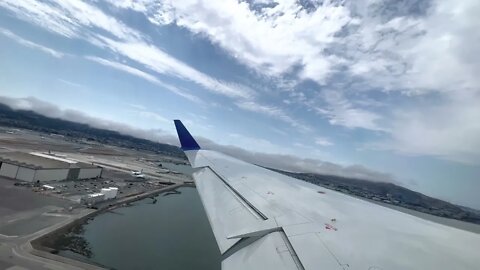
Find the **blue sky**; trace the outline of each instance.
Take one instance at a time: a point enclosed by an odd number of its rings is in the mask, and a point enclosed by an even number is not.
[[[473,0],[453,1],[382,1],[372,0],[350,1],[153,1],[137,0],[107,1],[5,0],[0,3],[0,93],[13,107],[34,109],[48,115],[53,112],[72,120],[78,119],[102,126],[116,127],[128,133],[144,131],[145,137],[172,142],[174,131],[171,119],[183,119],[190,130],[212,148],[223,149],[253,161],[293,170],[312,171],[396,182],[415,190],[457,203],[480,208],[480,120],[480,52],[478,47],[480,2]]]

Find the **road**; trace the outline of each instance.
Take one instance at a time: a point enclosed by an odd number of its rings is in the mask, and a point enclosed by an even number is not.
[[[92,214],[96,211],[92,209],[77,208],[70,213],[54,213],[47,211],[40,213],[28,215],[38,219],[39,215],[48,217],[61,218],[60,222],[55,221],[50,221],[50,225],[32,233],[16,235],[8,235],[0,234],[0,269],[23,270],[27,269],[29,270],[38,269],[42,270],[47,269],[55,270],[64,269],[71,269],[75,270],[79,269],[96,270],[105,269],[97,266],[88,264],[46,252],[34,249],[30,243],[35,239],[41,237],[88,215]],[[160,189],[152,190],[135,196],[118,199],[111,207],[115,207],[132,201],[147,197],[154,196],[159,193],[177,188],[183,184],[170,185]],[[18,222],[21,224],[30,220],[24,216],[18,219],[12,219],[12,222]],[[38,211],[47,210],[44,208],[39,208]]]
[[[78,213],[69,215],[65,214],[56,214],[64,219],[62,221],[33,233],[19,236],[12,236],[0,235],[0,269],[14,269],[18,270],[23,269],[57,270],[62,269],[68,269],[79,270],[83,269],[94,270],[99,270],[103,268],[83,263],[40,251],[35,251],[31,246],[30,241],[49,233],[68,224],[73,221],[93,212],[91,209],[83,209]],[[34,255],[34,254],[50,256],[55,259],[49,259]]]

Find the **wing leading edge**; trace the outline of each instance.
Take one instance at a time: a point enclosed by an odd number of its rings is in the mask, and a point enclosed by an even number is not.
[[[188,131],[179,120],[174,120],[182,147],[193,168],[200,168],[193,176],[218,245],[223,255],[222,270],[243,269],[389,269],[480,269],[480,259],[477,253],[480,248],[480,235],[460,230],[431,222],[314,185],[288,177],[216,152],[201,149]]]

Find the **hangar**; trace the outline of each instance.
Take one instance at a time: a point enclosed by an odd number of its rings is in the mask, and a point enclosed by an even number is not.
[[[19,180],[31,182],[38,181],[42,182],[47,181],[75,180],[96,178],[101,177],[102,171],[102,167],[79,162],[48,154],[36,153],[10,152],[12,153],[2,153],[0,156],[0,176],[6,177]]]

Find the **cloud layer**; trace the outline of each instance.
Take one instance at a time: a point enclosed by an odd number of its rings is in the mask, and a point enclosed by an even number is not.
[[[174,24],[187,29],[219,46],[238,61],[261,74],[278,78],[294,74],[293,84],[288,84],[289,88],[305,80],[317,82],[319,90],[305,98],[307,93],[297,88],[287,103],[305,105],[335,126],[381,132],[390,137],[388,140],[372,143],[377,149],[390,150],[408,154],[427,155],[468,163],[480,164],[480,122],[473,119],[480,117],[480,76],[479,21],[480,2],[473,0],[455,2],[444,0],[379,1],[375,0],[347,1],[212,1],[189,0],[185,1],[109,1],[118,8],[127,9],[142,13],[154,24],[163,25]],[[292,122],[289,116],[270,107],[254,106],[247,102],[238,102],[241,108],[258,112]]]
[[[255,164],[291,171],[302,172],[309,172],[365,179],[373,181],[392,182],[396,182],[392,175],[370,170],[360,165],[344,166],[314,159],[300,158],[292,155],[268,154],[249,151],[243,149],[235,146],[223,145],[218,144],[206,138],[199,137],[197,139],[203,148],[219,151]],[[137,137],[179,146],[177,137],[164,131],[159,129],[151,130],[139,129],[126,124],[96,118],[75,110],[63,110],[53,104],[32,97],[26,98],[12,98],[0,96],[0,102],[16,110],[30,110],[49,117],[62,119],[89,125],[93,127],[117,131],[121,133]],[[167,120],[160,116],[147,111],[144,107],[132,103],[131,107],[146,117],[163,123]]]
[[[138,77],[195,102],[202,102],[196,93],[164,82],[157,75],[166,76],[192,82],[213,94],[228,98],[239,109],[260,114],[283,122],[301,131],[312,132],[312,126],[294,117],[285,104],[306,108],[332,125],[353,130],[360,129],[383,134],[387,139],[366,144],[373,150],[385,150],[408,154],[425,155],[480,165],[480,122],[473,120],[480,117],[480,50],[477,45],[480,39],[479,1],[465,0],[458,3],[446,0],[381,1],[377,0],[343,1],[328,0],[324,1],[247,1],[219,0],[153,1],[137,0],[107,1],[109,7],[143,14],[154,26],[175,25],[186,29],[199,38],[207,39],[224,50],[235,60],[274,82],[273,88],[285,97],[283,104],[266,104],[260,101],[261,91],[239,83],[224,81],[203,72],[175,58],[154,44],[148,35],[130,26],[90,1],[66,1],[4,0],[0,6],[21,19],[66,38],[83,40],[122,59],[122,63],[96,56],[85,56],[88,60]],[[42,51],[58,58],[65,54],[25,39],[4,28],[0,33],[22,45]],[[316,82],[314,91],[308,91],[299,85],[306,81]],[[139,65],[142,69],[131,66],[125,60]]]
[[[136,63],[154,73],[192,82],[211,93],[229,98],[241,103],[245,102],[256,107],[255,111],[296,126],[298,121],[294,121],[280,108],[276,107],[275,110],[280,113],[271,114],[262,109],[266,106],[273,109],[273,106],[261,104],[255,97],[255,91],[248,86],[234,82],[224,81],[204,73],[173,57],[151,42],[150,37],[139,31],[130,27],[113,16],[106,13],[92,3],[81,1],[67,1],[53,0],[47,1],[25,0],[19,1],[8,0],[0,2],[0,6],[9,11],[19,18],[29,22],[51,32],[70,39],[78,39],[83,40],[116,56]],[[116,63],[108,59],[101,59],[95,56],[88,56],[87,58],[98,63],[133,75],[147,80],[192,101],[198,102],[200,98],[190,91],[166,84],[144,71],[124,64]],[[110,2],[118,7],[133,8],[140,11],[145,10],[146,1],[132,2]],[[252,107],[238,106],[238,108],[252,111]]]

